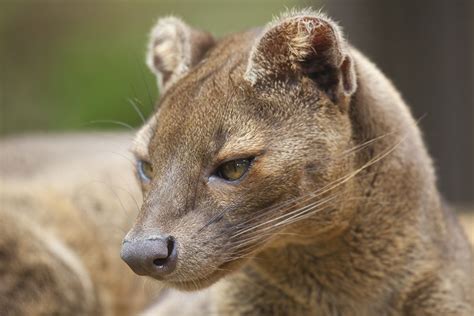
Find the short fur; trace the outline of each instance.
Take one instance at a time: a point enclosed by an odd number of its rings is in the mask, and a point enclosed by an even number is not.
[[[183,290],[197,290],[214,284],[209,308],[219,315],[473,315],[473,261],[470,247],[454,214],[442,205],[431,160],[425,148],[416,122],[396,89],[374,64],[346,42],[340,28],[321,13],[305,10],[288,12],[263,29],[231,35],[211,45],[195,46],[192,41],[185,42],[202,58],[183,70],[174,61],[168,66],[149,63],[155,73],[175,79],[167,84],[156,112],[140,133],[136,142],[137,157],[152,163],[153,175],[150,183],[143,184],[144,202],[135,224],[125,238],[135,240],[159,233],[174,236],[178,247],[178,262],[175,272],[160,279],[167,285]],[[181,49],[174,55],[171,47],[184,45],[178,31],[191,29],[181,21],[158,22],[150,43],[157,43],[154,34],[171,34],[160,39],[171,50],[150,49],[149,60],[164,60],[181,57]],[[235,183],[228,183],[215,175],[215,170],[223,161],[255,156],[248,173]],[[164,74],[162,70],[178,69],[176,74]],[[159,31],[164,22],[167,31]]]

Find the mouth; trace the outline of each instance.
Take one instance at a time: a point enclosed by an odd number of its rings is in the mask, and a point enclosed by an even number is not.
[[[234,272],[241,266],[243,259],[239,259],[237,260],[223,263],[216,268],[210,273],[204,277],[200,278],[192,279],[177,280],[165,279],[157,279],[172,287],[184,291],[194,291],[203,289],[208,287],[215,283],[223,277],[229,274]]]

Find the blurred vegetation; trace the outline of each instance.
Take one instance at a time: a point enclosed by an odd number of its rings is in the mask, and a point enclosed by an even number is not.
[[[113,128],[118,127],[100,120],[117,120],[133,126],[140,125],[141,119],[130,104],[130,100],[137,103],[145,116],[150,112],[157,96],[155,81],[144,64],[144,55],[148,32],[158,17],[171,14],[180,16],[191,25],[210,31],[217,36],[262,25],[287,7],[294,7],[298,1],[272,0],[248,1],[161,1],[81,1],[0,0],[0,135],[38,130],[44,131]]]

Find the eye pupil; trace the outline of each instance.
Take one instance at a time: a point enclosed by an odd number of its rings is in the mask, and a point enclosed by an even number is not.
[[[235,160],[229,161],[223,164],[219,167],[217,171],[217,175],[222,178],[229,181],[235,181],[241,178],[247,171],[250,165],[251,159],[237,159]]]

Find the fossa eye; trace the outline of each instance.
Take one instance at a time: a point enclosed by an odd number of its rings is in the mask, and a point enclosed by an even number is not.
[[[217,169],[215,175],[225,180],[230,181],[234,181],[239,180],[242,176],[246,174],[251,164],[252,160],[251,158],[247,158],[243,159],[238,159],[226,162],[220,165]]]
[[[139,177],[142,182],[146,183],[150,182],[153,174],[153,168],[150,162],[142,160],[138,160],[137,163],[137,172]]]

